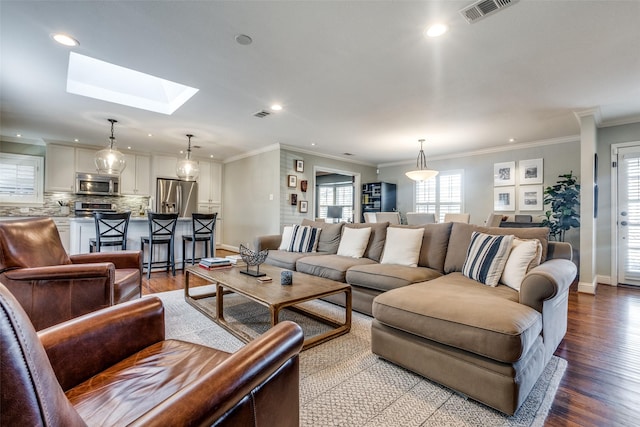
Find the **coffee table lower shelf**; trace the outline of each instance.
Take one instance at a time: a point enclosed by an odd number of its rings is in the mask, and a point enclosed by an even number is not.
[[[239,329],[233,322],[228,322],[224,316],[224,296],[231,293],[239,294],[269,309],[270,315],[270,327],[274,326],[279,322],[280,312],[285,309],[296,312],[328,326],[332,329],[305,339],[302,351],[349,332],[351,327],[352,303],[351,287],[348,285],[299,273],[294,273],[294,283],[303,280],[332,282],[330,289],[320,289],[316,291],[298,292],[290,298],[269,298],[269,293],[264,290],[270,286],[278,288],[282,285],[272,283],[252,285],[248,278],[237,271],[226,271],[222,273],[189,266],[185,271],[185,301],[239,339],[246,343],[256,338]],[[345,307],[344,322],[339,321],[299,306],[299,304],[339,293],[345,293]],[[205,293],[194,295],[190,293],[190,275],[197,276],[213,283],[216,287],[216,292]],[[212,304],[206,304],[201,300],[215,297],[215,316],[209,308]],[[279,277],[279,269],[270,266],[271,271],[267,273],[274,277]]]

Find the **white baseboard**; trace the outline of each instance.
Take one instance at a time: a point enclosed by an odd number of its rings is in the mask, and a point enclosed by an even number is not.
[[[579,281],[578,284],[578,292],[583,293],[585,293],[595,295],[597,286],[597,281],[591,282],[587,282]]]
[[[607,275],[597,275],[596,277],[597,283],[608,285],[612,285],[612,283],[611,276]]]
[[[219,248],[235,252],[239,252],[239,247],[237,247],[230,245],[224,244],[222,244],[218,246]]]

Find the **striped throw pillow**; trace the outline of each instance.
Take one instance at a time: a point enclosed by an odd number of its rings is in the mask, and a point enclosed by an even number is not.
[[[473,232],[465,261],[462,268],[463,275],[472,279],[493,287],[497,286],[504,269],[511,249],[514,236],[510,235],[490,235],[477,232]]]
[[[292,225],[294,226],[285,226],[281,243],[279,249],[291,252],[316,252],[321,229],[308,226]]]

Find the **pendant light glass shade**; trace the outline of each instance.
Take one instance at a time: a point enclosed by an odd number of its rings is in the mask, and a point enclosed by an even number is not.
[[[419,140],[421,146],[419,154],[417,160],[417,169],[412,171],[406,172],[406,176],[411,179],[415,181],[424,181],[428,180],[437,176],[439,172],[435,170],[430,170],[427,166],[426,157],[423,150],[424,139]]]
[[[109,138],[109,147],[98,151],[95,156],[94,161],[97,169],[99,173],[114,174],[120,174],[125,169],[126,165],[125,158],[123,154],[114,148],[115,143],[114,130],[114,124],[118,121],[113,119],[107,119],[111,124],[111,135]]]
[[[191,139],[193,135],[187,133],[188,141],[188,147],[185,159],[178,161],[177,166],[176,173],[178,177],[182,180],[189,181],[195,181],[199,174],[199,170],[198,163],[190,158],[191,156]]]

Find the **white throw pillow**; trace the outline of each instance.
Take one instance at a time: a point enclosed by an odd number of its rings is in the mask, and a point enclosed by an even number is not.
[[[424,233],[424,228],[420,228],[412,229],[406,228],[388,227],[386,237],[383,255],[380,264],[393,264],[413,267],[417,267]]]
[[[477,232],[473,232],[465,261],[462,268],[463,275],[472,279],[493,287],[497,286],[503,272],[512,244],[514,237],[513,235],[490,235]]]
[[[540,264],[542,249],[540,241],[536,239],[521,239],[515,238],[513,242],[511,252],[507,260],[501,279],[501,283],[519,291],[523,278],[530,269]]]
[[[368,244],[371,231],[371,227],[361,228],[344,227],[337,253],[338,255],[355,258],[362,258]]]
[[[291,244],[292,240],[294,236],[294,226],[285,226],[283,230],[282,238],[281,239],[281,243],[278,249],[278,250],[282,250],[287,251]]]

